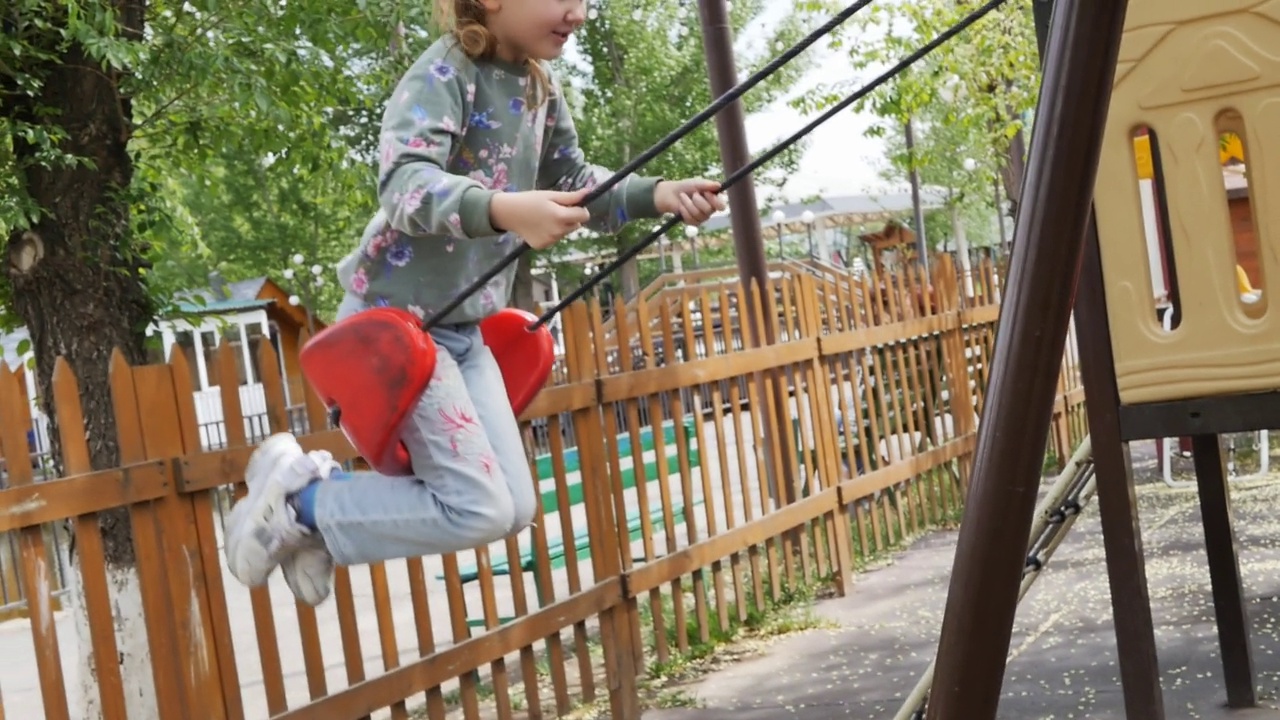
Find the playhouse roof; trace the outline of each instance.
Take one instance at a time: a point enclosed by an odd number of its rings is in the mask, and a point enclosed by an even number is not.
[[[262,308],[270,305],[275,301],[271,298],[261,298],[260,294],[267,283],[272,281],[266,276],[231,282],[221,282],[215,279],[212,286],[182,292],[177,295],[177,304],[180,310],[186,313],[213,314],[242,311]]]

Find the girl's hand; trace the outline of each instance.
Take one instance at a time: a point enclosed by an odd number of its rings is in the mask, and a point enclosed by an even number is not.
[[[668,213],[679,214],[685,223],[691,225],[699,225],[705,222],[716,212],[724,209],[725,205],[719,194],[720,182],[703,179],[688,179],[679,181],[660,181],[655,188],[655,206],[660,213]]]
[[[543,250],[578,229],[591,218],[585,207],[575,207],[590,192],[585,189],[573,192],[532,191],[495,194],[490,203],[490,220],[495,229],[514,233],[535,250]]]

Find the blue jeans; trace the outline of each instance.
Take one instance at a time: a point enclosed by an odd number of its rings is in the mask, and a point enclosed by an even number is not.
[[[450,553],[486,545],[529,526],[535,514],[536,493],[517,420],[510,405],[501,373],[476,324],[436,328],[430,332],[440,350],[433,378],[401,436],[409,452],[416,477],[388,477],[375,472],[338,473],[318,485],[314,520],[336,562],[352,565],[397,558]],[[349,294],[337,312],[340,320],[368,307],[357,297]]]

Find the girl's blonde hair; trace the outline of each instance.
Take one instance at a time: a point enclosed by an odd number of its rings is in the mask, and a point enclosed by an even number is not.
[[[497,49],[497,40],[485,24],[486,12],[480,0],[436,0],[436,21],[442,29],[451,34],[465,55],[472,59],[492,59]],[[526,62],[529,78],[525,99],[531,107],[538,107],[549,98],[551,91],[550,79],[542,66],[535,59],[527,58]]]

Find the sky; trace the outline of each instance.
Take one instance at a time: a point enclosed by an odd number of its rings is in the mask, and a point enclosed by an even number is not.
[[[886,189],[888,183],[879,175],[882,168],[882,140],[866,138],[863,134],[873,119],[850,110],[838,114],[812,132],[809,147],[801,161],[798,174],[785,185],[783,194],[788,201],[797,201],[804,197],[816,195],[853,195]],[[746,123],[749,147],[753,157],[797,131],[813,118],[787,106],[785,100],[774,103],[768,110],[749,116]],[[822,71],[812,70],[805,81],[812,86]],[[852,70],[844,74],[852,79]]]
[[[783,194],[788,201],[795,201],[807,196],[862,194],[890,189],[879,173],[884,166],[882,140],[866,138],[863,134],[873,121],[873,117],[848,110],[837,115],[812,132],[809,148],[802,159],[798,174],[786,184]],[[753,156],[765,150],[798,130],[814,118],[788,107],[787,100],[794,95],[777,100],[768,110],[749,116],[746,123],[749,147]],[[817,85],[855,80],[866,83],[880,68],[856,72],[850,67],[847,51],[833,52],[820,40],[805,51],[802,57],[812,59],[811,69],[797,85],[795,93],[803,93]],[[761,40],[765,28],[793,9],[791,2],[773,2],[763,14],[734,40],[738,44],[756,44]]]
[[[782,193],[786,201],[796,201],[816,195],[852,195],[899,189],[886,183],[879,175],[882,166],[882,141],[864,137],[864,132],[874,120],[867,115],[846,111],[832,118],[811,133],[809,148],[803,157],[797,175],[788,182]],[[846,52],[835,53],[820,40],[806,50],[803,57],[812,61],[811,69],[797,85],[793,94],[779,99],[767,109],[748,116],[746,125],[750,152],[754,157],[797,131],[813,118],[789,107],[787,101],[796,93],[803,92],[821,84],[853,80],[869,81],[881,68],[873,68],[856,73],[850,66]],[[735,39],[735,44],[756,46],[765,36],[764,29],[793,10],[793,3],[773,0],[762,14]],[[746,78],[745,74],[739,71],[739,83]]]

